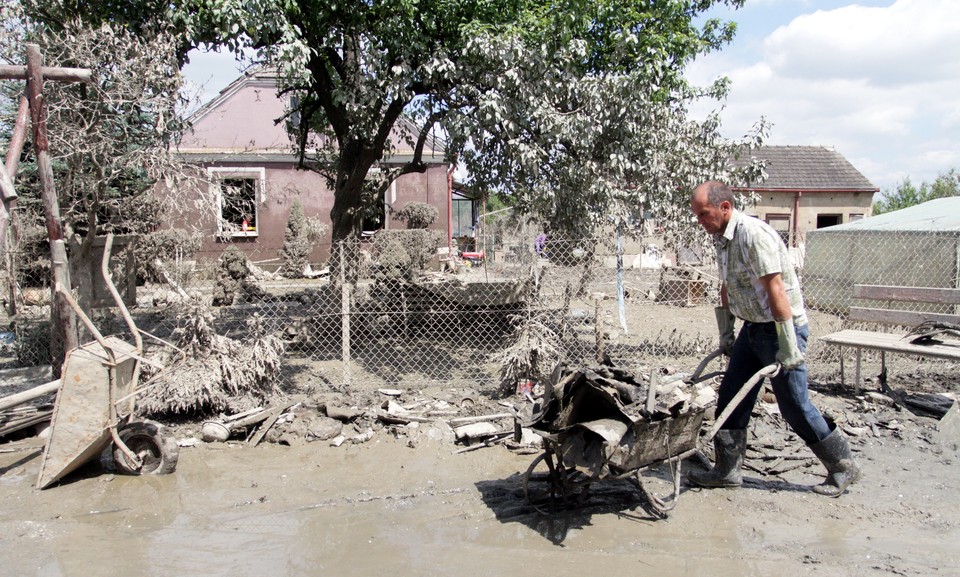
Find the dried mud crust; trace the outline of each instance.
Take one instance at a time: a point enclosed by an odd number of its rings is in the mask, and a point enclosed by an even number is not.
[[[823,480],[823,469],[806,446],[784,425],[773,403],[759,402],[752,418],[743,489],[702,491],[684,484],[676,507],[665,521],[655,519],[636,506],[638,494],[627,484],[597,484],[581,507],[539,515],[524,498],[522,474],[539,453],[499,444],[460,454],[461,444],[426,423],[406,427],[369,418],[351,427],[356,435],[374,431],[366,442],[331,446],[330,441],[308,440],[309,427],[291,428],[271,442],[250,449],[242,441],[225,444],[189,443],[199,433],[200,423],[170,423],[174,437],[185,443],[174,475],[144,478],[112,477],[95,467],[50,490],[34,490],[40,455],[37,449],[0,453],[0,482],[6,495],[0,517],[0,562],[12,574],[34,574],[38,567],[69,567],[72,574],[95,574],[104,566],[139,569],[155,567],[155,550],[142,544],[153,542],[175,551],[153,574],[255,575],[284,566],[323,567],[324,573],[357,575],[410,574],[504,575],[525,567],[556,575],[633,575],[655,566],[662,575],[740,576],[746,573],[881,577],[960,575],[960,439],[941,431],[937,418],[916,414],[879,394],[876,363],[865,367],[865,389],[858,396],[851,385],[840,386],[836,360],[816,360],[811,366],[812,402],[842,427],[865,476],[837,500],[816,496],[809,489]],[[332,384],[317,380],[304,386],[299,424],[319,416],[323,402],[381,410],[387,399],[368,383]],[[710,307],[661,307],[630,321],[630,330],[654,338],[667,327],[680,327],[678,334],[714,334]],[[399,402],[410,404],[420,399],[443,400],[463,416],[504,412],[500,400],[483,387],[405,388]],[[956,394],[956,367],[926,364],[890,370],[888,385],[894,389]],[[634,359],[635,363],[692,371],[699,357],[661,355]],[[651,489],[664,497],[672,487],[668,470],[650,470]],[[75,542],[110,542],[105,553],[85,556]],[[830,330],[829,321],[810,314],[814,338]],[[700,465],[692,458],[682,464],[684,472]]]

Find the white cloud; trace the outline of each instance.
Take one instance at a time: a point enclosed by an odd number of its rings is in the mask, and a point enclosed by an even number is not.
[[[739,30],[745,44],[759,47],[754,52],[734,49],[702,58],[689,67],[688,78],[701,85],[721,74],[731,77],[732,89],[723,114],[725,131],[732,137],[741,135],[762,115],[773,123],[770,144],[818,144],[834,146],[880,188],[893,187],[908,174],[914,182],[932,181],[938,173],[960,164],[960,138],[956,129],[960,122],[960,106],[955,95],[960,93],[960,22],[957,0],[898,0],[885,7],[844,6],[802,14],[775,28],[760,42],[749,36],[748,21]]]
[[[855,5],[803,15],[774,31],[764,42],[765,60],[782,75],[804,78],[862,78],[875,85],[900,85],[921,82],[934,82],[955,78],[960,72],[960,45],[955,40],[960,33],[960,20],[957,16],[957,0],[900,0],[888,7],[866,7]]]

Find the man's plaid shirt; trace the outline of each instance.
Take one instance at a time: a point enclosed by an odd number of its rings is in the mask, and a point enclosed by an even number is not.
[[[756,323],[771,322],[775,320],[770,308],[768,296],[759,280],[763,276],[774,273],[780,273],[790,303],[795,325],[800,326],[807,323],[805,309],[798,279],[788,252],[779,234],[764,222],[735,210],[724,232],[714,235],[720,277],[725,286],[730,310],[737,317],[743,320]]]

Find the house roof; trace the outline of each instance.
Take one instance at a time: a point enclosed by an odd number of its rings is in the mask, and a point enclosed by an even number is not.
[[[758,185],[740,188],[738,190],[768,191],[837,192],[878,192],[879,190],[842,155],[832,148],[820,146],[763,146],[744,155],[733,164],[743,165],[753,159],[765,160],[767,179]]]
[[[294,146],[284,125],[276,121],[287,113],[289,97],[277,94],[277,71],[263,66],[257,66],[248,70],[220,91],[218,95],[194,112],[189,119],[193,127],[180,141],[177,150],[184,158],[194,162],[294,162],[296,158],[293,153]],[[413,158],[414,149],[403,135],[419,135],[419,128],[408,118],[400,117],[391,132],[395,150],[383,160],[386,165],[409,162]],[[421,160],[428,164],[446,164],[445,155],[447,144],[444,138],[431,130],[423,148]]]
[[[960,232],[960,197],[948,197],[928,201],[921,204],[848,223],[819,229],[814,232],[821,233],[864,231],[899,231],[922,232]]]

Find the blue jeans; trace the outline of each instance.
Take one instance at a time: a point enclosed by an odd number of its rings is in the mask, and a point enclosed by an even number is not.
[[[762,368],[776,362],[776,354],[779,348],[775,323],[755,323],[745,322],[736,339],[727,370],[722,380],[718,393],[717,416],[721,413],[745,383]],[[771,380],[773,389],[781,414],[797,435],[809,445],[815,444],[828,436],[832,429],[819,411],[810,401],[808,393],[807,370],[805,363],[792,370],[783,370]],[[751,394],[747,395],[722,426],[723,429],[746,429],[761,386],[756,386]],[[795,328],[798,347],[805,354],[808,335],[808,325]]]

